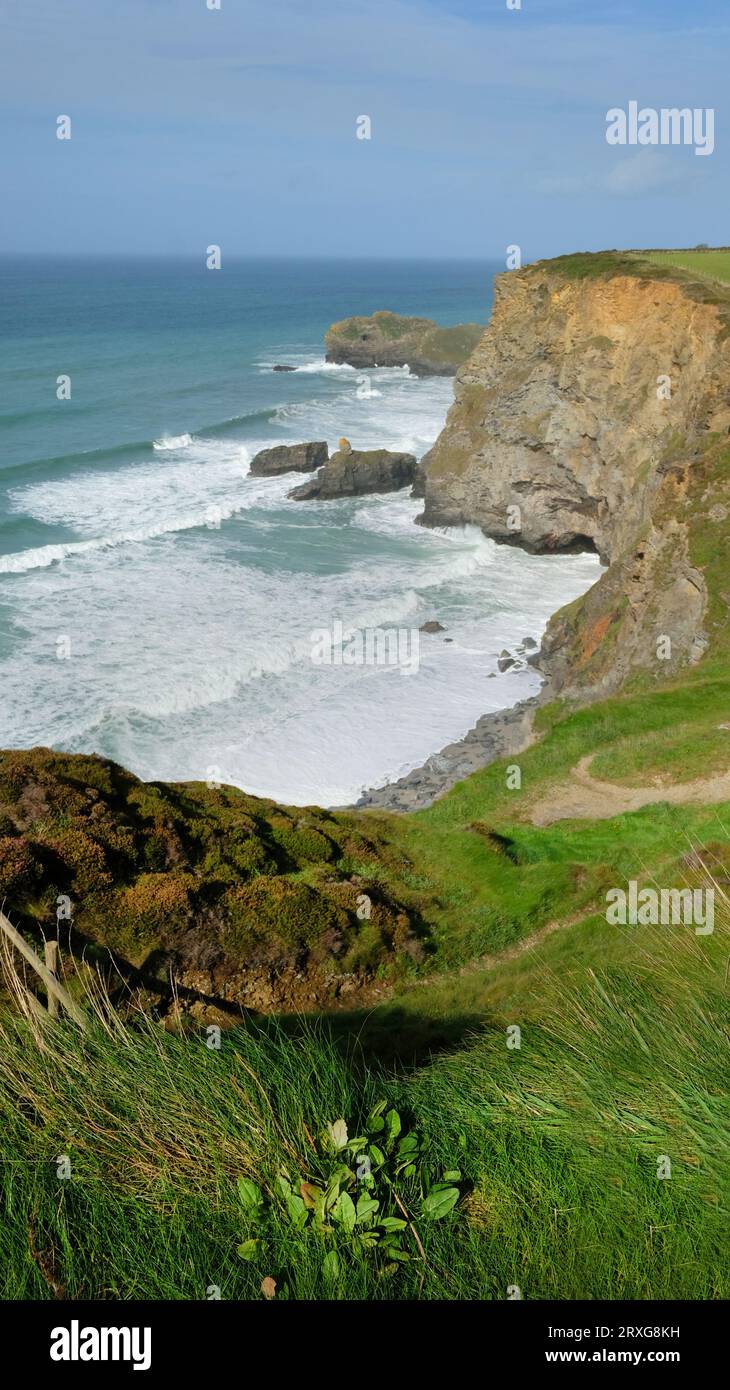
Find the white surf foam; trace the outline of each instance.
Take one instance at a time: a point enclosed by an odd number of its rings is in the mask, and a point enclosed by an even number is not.
[[[596,557],[533,557],[487,541],[477,528],[433,531],[413,525],[423,502],[403,494],[307,504],[286,502],[293,478],[255,479],[248,475],[250,455],[273,443],[322,438],[334,448],[343,433],[357,447],[384,446],[421,454],[436,438],[453,395],[449,379],[419,380],[400,368],[363,372],[310,357],[298,364],[311,379],[316,398],[279,409],[271,433],[246,441],[182,434],[161,436],[153,455],[135,464],[89,469],[17,488],[11,498],[14,511],[74,533],[71,539],[2,558],[0,572],[11,576],[18,621],[15,645],[0,670],[3,691],[0,746],[42,743],[79,750],[94,748],[146,777],[205,777],[212,766],[223,780],[289,802],[335,804],[356,799],[361,789],[401,775],[471,727],[479,715],[532,693],[540,683],[532,668],[496,674],[498,651],[527,635],[538,639],[549,614],[587,588],[600,572]],[[445,633],[419,635],[419,670],[408,678],[388,667],[323,667],[312,664],[311,632],[339,621],[352,630],[393,626],[416,630],[434,616],[445,625]],[[70,636],[70,660],[55,659],[57,635]]]
[[[164,436],[161,438],[153,441],[153,448],[157,451],[176,451],[189,446],[192,442],[192,436],[187,433],[176,436]]]

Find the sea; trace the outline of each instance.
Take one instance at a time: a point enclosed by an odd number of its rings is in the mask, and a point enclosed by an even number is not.
[[[248,465],[258,450],[279,443],[347,437],[354,447],[426,452],[444,424],[454,390],[450,378],[418,379],[404,368],[358,370],[325,362],[323,334],[334,320],[383,308],[451,323],[489,320],[495,265],[484,262],[238,260],[208,271],[204,260],[4,257],[0,258],[0,748],[45,747],[104,755],[148,780],[221,782],[294,805],[342,806],[404,774],[471,728],[479,716],[537,692],[540,678],[527,666],[499,674],[496,658],[528,636],[538,641],[551,613],[586,590],[600,574],[596,555],[532,556],[490,541],[476,527],[427,529],[415,524],[423,503],[404,492],[322,502],[288,500],[287,493],[302,477],[251,478]],[[406,633],[408,660],[392,660],[398,642],[357,646],[351,634]],[[322,633],[333,633],[332,661],[322,660]],[[337,660],[337,633],[349,640],[350,658]],[[443,625],[436,633],[419,632],[428,620]]]

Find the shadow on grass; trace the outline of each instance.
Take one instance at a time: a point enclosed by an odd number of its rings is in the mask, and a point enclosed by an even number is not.
[[[110,1003],[122,1010],[126,1000],[142,991],[147,997],[144,1009],[163,1019],[176,999],[184,1005],[197,1004],[229,1017],[232,1025],[263,1035],[281,1033],[305,1041],[315,1035],[330,1039],[355,1070],[364,1072],[375,1063],[392,1073],[406,1073],[427,1065],[435,1055],[469,1046],[491,1026],[487,1012],[456,1012],[440,1018],[405,1007],[395,999],[367,1008],[299,1013],[264,1013],[246,1008],[239,1003],[209,995],[166,979],[160,967],[162,959],[149,958],[140,969],[74,929],[74,949],[76,956],[106,968],[104,972]],[[196,1032],[205,1026],[200,1020],[182,1019],[183,1032]]]
[[[427,1065],[435,1055],[471,1046],[477,1037],[487,1031],[490,1025],[485,1013],[455,1013],[446,1018],[433,1018],[404,1008],[395,1002],[370,1010],[302,1015],[278,1015],[271,1019],[272,1025],[293,1038],[311,1036],[313,1029],[331,1039],[346,1058],[356,1073],[378,1063],[389,1072],[406,1073]],[[266,1031],[268,1020],[259,1016],[251,1026]]]

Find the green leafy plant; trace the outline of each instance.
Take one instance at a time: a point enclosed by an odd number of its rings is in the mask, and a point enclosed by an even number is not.
[[[426,1255],[419,1227],[445,1218],[454,1210],[461,1196],[461,1170],[453,1168],[436,1175],[428,1164],[422,1135],[415,1129],[405,1131],[400,1113],[383,1100],[374,1105],[359,1132],[351,1138],[346,1121],[342,1117],[327,1125],[316,1141],[316,1172],[301,1181],[282,1171],[267,1190],[245,1178],[238,1178],[238,1196],[248,1221],[259,1233],[244,1240],[238,1247],[240,1257],[253,1262],[262,1250],[262,1234],[275,1216],[283,1216],[298,1237],[307,1230],[315,1232],[331,1245],[323,1257],[322,1273],[327,1285],[335,1285],[341,1274],[341,1255],[347,1247],[373,1252],[383,1275],[393,1274],[399,1265],[416,1257],[425,1262]]]

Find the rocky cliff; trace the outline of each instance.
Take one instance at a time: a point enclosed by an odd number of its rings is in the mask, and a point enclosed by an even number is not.
[[[408,366],[415,376],[454,375],[458,366],[464,362],[481,337],[482,327],[474,323],[443,327],[426,318],[400,316],[389,311],[379,311],[369,317],[356,316],[334,323],[325,335],[326,361],[347,364],[362,368]]]
[[[608,567],[591,592],[552,619],[543,647],[554,687],[566,692],[607,693],[640,668],[660,677],[701,658],[716,625],[727,623],[727,605],[717,610],[706,572],[727,543],[730,508],[728,432],[730,428],[730,288],[630,256],[611,253],[560,258],[497,277],[493,317],[474,352],[456,375],[455,400],[442,433],[425,460],[425,525],[476,523],[492,538],[540,552],[594,547]]]

